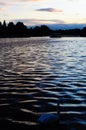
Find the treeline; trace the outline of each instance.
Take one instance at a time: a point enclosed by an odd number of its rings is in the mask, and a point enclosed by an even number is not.
[[[9,22],[7,25],[5,21],[2,23],[0,21],[0,37],[24,37],[39,36],[49,36],[52,31],[53,30],[50,30],[47,26],[43,25],[39,27],[40,26],[37,26],[33,28],[28,28],[21,22],[17,22],[15,25],[13,22]]]
[[[7,25],[5,21],[2,23],[0,21],[0,37],[29,37],[33,36],[31,37],[36,36],[49,36],[53,33],[59,33],[63,36],[86,36],[86,27],[85,27],[82,29],[76,29],[62,30],[52,30],[48,27],[46,25],[36,26],[33,28],[28,28],[21,22],[17,22],[15,25],[13,22],[9,22]]]
[[[57,30],[53,32],[59,33],[63,36],[70,36],[68,37],[73,36],[75,36],[86,37],[86,27],[82,28],[84,29],[74,29],[62,30]]]

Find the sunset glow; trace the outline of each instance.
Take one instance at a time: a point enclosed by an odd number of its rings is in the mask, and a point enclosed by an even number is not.
[[[1,21],[6,20],[7,22],[12,21],[21,21],[25,24],[29,26],[30,25],[47,24],[79,24],[86,23],[86,18],[85,14],[86,10],[86,0],[0,0],[0,19]]]

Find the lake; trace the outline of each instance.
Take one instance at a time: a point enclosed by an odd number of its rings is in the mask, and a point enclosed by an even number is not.
[[[65,37],[59,38],[38,37],[29,38],[1,38],[0,41],[0,122],[7,122],[15,124],[38,126],[38,119],[40,115],[47,112],[57,114],[57,103],[60,99],[60,105],[61,119],[59,123],[69,125],[75,130],[79,128],[86,128],[86,38],[80,37]]]

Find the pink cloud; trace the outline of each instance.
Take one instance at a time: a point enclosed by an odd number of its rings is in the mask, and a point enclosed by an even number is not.
[[[42,9],[38,9],[35,11],[39,11],[52,12],[64,12],[60,9],[50,8],[40,8]]]
[[[0,2],[0,6],[2,6],[6,5],[6,2]]]
[[[48,24],[62,24],[66,23],[62,20],[57,19],[56,21],[56,19],[52,19],[48,20],[47,18],[47,20],[43,19],[18,19],[14,20],[11,20],[15,23],[19,21],[23,22],[25,25],[30,26],[28,25],[32,26],[35,25]]]

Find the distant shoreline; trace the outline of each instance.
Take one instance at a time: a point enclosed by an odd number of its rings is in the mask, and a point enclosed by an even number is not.
[[[79,29],[75,28],[77,29],[62,30],[61,29],[57,30],[53,30],[51,29],[47,26],[46,25],[36,26],[33,28],[32,27],[28,28],[21,22],[17,22],[15,25],[13,22],[9,22],[8,25],[7,25],[5,21],[2,23],[0,21],[0,38],[16,38],[20,37],[18,38],[27,37],[25,38],[30,37],[37,37],[50,36],[56,33],[61,35],[61,37],[86,37],[86,27],[84,27],[83,29]]]
[[[16,39],[14,38],[23,38],[21,39],[26,38],[39,38],[37,37],[41,38],[46,37],[53,39],[51,38],[54,38],[54,37],[46,36],[35,36],[27,37],[29,36],[25,37],[0,37],[0,39],[5,38],[5,39],[9,39],[10,38],[11,39],[12,38]],[[66,35],[65,36],[57,37],[56,36],[55,38],[59,39],[57,38],[61,38],[65,37],[63,38],[70,37],[68,38],[73,37],[81,38],[79,37],[85,38],[85,36],[79,36],[69,35],[71,36]]]

